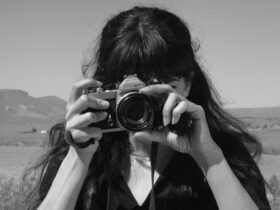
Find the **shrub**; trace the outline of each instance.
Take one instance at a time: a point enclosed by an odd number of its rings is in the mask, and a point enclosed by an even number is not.
[[[20,190],[19,184],[12,178],[1,177],[0,182],[0,202],[0,209],[5,210],[11,210],[24,209],[24,199]]]
[[[272,176],[268,182],[270,189],[271,192],[273,197],[271,201],[270,199],[270,203],[272,210],[279,210],[280,208],[280,182],[276,176],[274,176],[276,175]]]
[[[28,192],[32,187],[35,180],[34,177],[30,179],[23,184],[13,178],[9,178],[2,176],[0,178],[0,209],[3,210],[22,210],[26,209],[26,192]]]

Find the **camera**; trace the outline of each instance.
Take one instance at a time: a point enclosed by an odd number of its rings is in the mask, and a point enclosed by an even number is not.
[[[90,126],[98,127],[101,128],[103,133],[114,132],[126,130],[135,131],[139,131],[147,129],[156,129],[163,126],[162,114],[162,110],[165,100],[162,96],[157,96],[153,97],[149,96],[139,93],[140,89],[146,86],[145,83],[138,78],[137,75],[128,75],[130,76],[125,76],[124,80],[118,85],[112,89],[105,86],[97,88],[89,88],[85,90],[84,94],[88,94],[90,98],[91,97],[99,98],[108,101],[110,105],[108,109],[106,109],[108,115],[106,119],[96,123],[91,124]],[[174,125],[169,125],[167,126],[170,130],[175,131],[178,133],[185,131],[190,127],[191,121],[185,117],[187,116],[181,117],[178,123]],[[97,110],[90,108],[84,112],[96,112]]]

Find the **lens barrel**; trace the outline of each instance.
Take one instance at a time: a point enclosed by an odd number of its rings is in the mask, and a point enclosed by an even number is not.
[[[163,105],[162,101],[137,92],[132,92],[122,97],[117,106],[116,111],[118,122],[121,126],[128,130],[135,131],[140,131],[146,129],[153,129],[159,127],[163,125],[162,118],[162,111]],[[178,122],[179,123],[167,125],[168,129],[174,133],[180,135],[184,135],[188,133],[193,123],[188,113],[183,113]]]
[[[150,128],[153,124],[155,116],[154,103],[151,99],[151,98],[143,94],[141,94],[137,92],[133,92],[126,95],[120,100],[117,106],[117,112],[116,110],[118,120],[121,125],[122,126],[129,130],[136,131],[145,130],[143,129]]]

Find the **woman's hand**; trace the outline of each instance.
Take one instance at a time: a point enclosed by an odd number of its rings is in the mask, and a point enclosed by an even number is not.
[[[217,147],[211,136],[206,120],[203,108],[202,107],[191,102],[178,93],[170,86],[166,84],[161,84],[157,85],[151,85],[144,88],[140,90],[141,93],[152,96],[155,95],[167,95],[167,98],[163,108],[163,119],[164,127],[158,130],[154,130],[144,131],[134,133],[134,138],[140,140],[144,140],[160,142],[167,145],[171,147],[175,150],[183,153],[187,153],[192,154],[197,152],[200,153],[207,152],[207,150],[212,149]],[[180,117],[186,111],[192,121],[192,125],[189,131],[186,135],[182,136],[176,134],[169,130],[166,126],[171,123],[171,124],[175,124],[179,121]]]
[[[93,79],[84,79],[77,82],[73,85],[70,96],[66,111],[66,121],[65,132],[70,132],[74,141],[78,143],[87,142],[90,138],[94,138],[96,143],[85,148],[79,151],[83,153],[89,152],[91,153],[97,150],[98,144],[98,140],[100,140],[102,136],[102,132],[100,128],[94,127],[89,127],[90,124],[106,119],[107,113],[103,110],[109,108],[109,103],[101,99],[94,98],[89,95],[83,95],[82,93],[84,89],[91,87],[98,87],[102,85],[102,83]],[[88,112],[82,113],[89,108],[92,108],[96,110],[100,110],[101,111],[95,112]]]

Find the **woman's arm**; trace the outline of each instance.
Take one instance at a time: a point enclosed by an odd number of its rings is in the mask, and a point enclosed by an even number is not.
[[[213,193],[216,200],[218,206],[220,210],[252,210],[259,209],[248,193],[244,188],[238,179],[233,172],[222,152],[220,148],[216,145],[209,145],[205,151],[193,152],[192,155],[204,173],[210,187]]]
[[[53,209],[62,210],[70,210],[75,208],[78,196],[82,187],[88,172],[88,168],[93,155],[97,149],[99,144],[99,141],[102,137],[102,133],[101,129],[90,125],[106,118],[107,114],[104,110],[109,107],[109,102],[82,94],[84,89],[91,87],[100,87],[101,83],[92,79],[84,79],[77,82],[73,85],[67,107],[66,116],[65,133],[68,132],[73,140],[65,139],[70,145],[74,145],[74,142],[79,143],[84,143],[92,138],[95,139],[95,144],[90,144],[87,148],[81,149],[75,148],[71,146],[66,156],[62,162],[59,169],[45,198],[38,209],[43,210],[55,210]],[[91,107],[95,112],[87,111]]]
[[[76,202],[79,194],[84,182],[87,175],[88,167],[91,160],[93,154],[97,147],[97,143],[94,145],[92,145],[86,148],[87,152],[83,151],[84,152],[79,152],[79,150],[72,147],[71,146],[69,150],[59,169],[55,178],[47,195],[43,201],[38,209],[41,210],[70,210],[75,208]]]
[[[159,142],[167,145],[179,152],[190,154],[196,161],[203,171],[217,202],[219,209],[224,210],[244,210],[258,209],[257,200],[253,200],[252,197],[244,187],[244,183],[241,184],[240,179],[237,178],[225,157],[232,150],[237,151],[236,148],[232,148],[230,147],[228,151],[222,150],[223,148],[219,147],[213,139],[209,129],[204,109],[199,105],[195,104],[187,99],[185,95],[177,89],[173,89],[169,85],[163,84],[146,86],[140,90],[141,93],[149,95],[168,93],[168,95],[163,108],[163,121],[165,126],[171,124],[175,125],[179,120],[183,113],[188,113],[188,119],[192,119],[192,124],[185,135],[179,135],[165,128],[157,130],[137,132],[134,134],[134,138],[143,140]],[[224,143],[229,144],[228,139],[224,139]],[[258,187],[253,186],[253,189],[257,191]],[[236,145],[239,141],[235,141],[232,145]],[[249,164],[244,164],[245,168]],[[245,163],[242,159],[241,163]],[[250,179],[250,177],[246,177],[246,179]],[[250,180],[245,180],[249,182]]]

